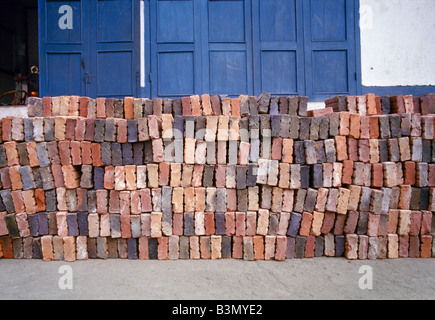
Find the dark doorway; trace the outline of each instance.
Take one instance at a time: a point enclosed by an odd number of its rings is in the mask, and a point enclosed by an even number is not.
[[[14,96],[23,97],[28,94],[38,95],[38,89],[39,75],[37,74],[38,68],[39,51],[38,46],[38,19],[37,0],[14,0],[0,3],[0,41],[2,49],[0,52],[0,96],[8,92],[18,90],[23,90],[17,96],[12,93],[2,97],[0,100],[0,104],[5,105],[9,105],[14,104]],[[32,66],[34,73],[32,75]]]

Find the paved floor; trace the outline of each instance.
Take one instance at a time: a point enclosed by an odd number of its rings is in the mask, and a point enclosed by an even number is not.
[[[408,259],[369,261],[348,261],[342,258],[316,258],[318,259],[291,260],[284,262],[249,262],[233,260],[211,261],[160,261],[98,260],[80,261],[68,264],[63,262],[44,262],[37,260],[0,260],[0,299],[157,299],[161,300],[170,299],[216,300],[223,299],[258,300],[281,299],[435,299],[435,259]],[[373,279],[373,290],[363,290],[359,288],[359,279],[369,274],[359,274],[360,267],[365,265],[372,267]],[[59,288],[59,280],[67,274],[59,273],[59,268],[65,265],[71,266],[73,290],[63,290]]]

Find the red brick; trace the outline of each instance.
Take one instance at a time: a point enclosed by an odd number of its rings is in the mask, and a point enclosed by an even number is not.
[[[369,118],[369,123],[370,131],[369,129],[370,135],[370,139],[378,139],[379,137],[379,120],[377,116],[372,116],[370,117]]]
[[[22,198],[22,191],[20,190],[16,190],[11,192],[13,202],[15,209],[15,211],[17,214],[26,212],[25,211],[25,208],[23,199]]]
[[[379,188],[383,186],[383,167],[382,163],[374,163],[376,164],[372,164],[372,187],[377,187]]]
[[[279,137],[274,137],[273,140],[271,154],[271,160],[279,160],[279,162],[282,158],[282,153],[283,139]],[[249,148],[247,151],[248,155],[249,153]]]
[[[311,213],[307,212],[303,212],[302,217],[299,233],[302,236],[309,236],[310,234],[313,217],[313,216]]]
[[[12,189],[13,190],[22,190],[23,188],[22,182],[21,179],[21,175],[19,169],[21,167],[17,166],[13,166],[9,168],[9,175],[11,183]]]
[[[420,247],[421,253],[421,258],[431,258],[432,250],[433,236],[431,235],[422,235],[421,238],[421,249]]]
[[[52,101],[51,97],[43,97],[42,100],[43,107],[42,116],[45,117],[51,117],[52,115]]]
[[[91,146],[92,164],[92,165],[97,167],[102,166],[103,166],[103,164],[101,156],[101,145],[98,143],[92,143]]]
[[[231,100],[231,115],[237,117],[241,117],[240,110],[240,98],[234,98],[232,99]]]
[[[65,138],[66,140],[71,141],[75,139],[75,132],[77,120],[74,118],[68,118],[66,119]]]
[[[19,157],[18,152],[16,148],[16,142],[14,141],[9,141],[11,142],[6,142],[3,144],[5,151],[7,159],[7,162],[8,166],[12,166],[19,165]],[[29,160],[32,155],[33,157],[33,154],[29,154]],[[36,148],[35,150],[35,157],[36,155]]]
[[[360,138],[361,122],[361,116],[358,114],[350,114],[350,128],[349,135],[351,138],[358,139]]]
[[[337,160],[339,161],[348,160],[346,137],[339,135],[341,136],[336,136],[335,139],[337,155]]]
[[[213,115],[213,111],[211,107],[210,95],[206,94],[205,94],[201,96],[202,109],[204,117],[205,116],[211,116]]]
[[[88,103],[88,102],[90,98],[86,97],[80,97],[79,102],[79,116],[82,117],[86,118],[88,113],[87,111]]]
[[[311,110],[307,112],[307,116],[310,117],[314,117],[314,118],[318,117],[322,117],[327,116],[333,113],[334,112],[332,107],[325,107],[327,108]]]
[[[46,209],[45,197],[45,193],[43,189],[35,189],[34,194],[35,199],[36,203],[35,211],[38,212],[44,212]]]
[[[304,257],[307,258],[314,258],[315,249],[316,237],[309,235],[311,236],[307,236],[306,241],[305,249],[305,253]]]
[[[342,136],[348,136],[350,132],[350,113],[348,112],[340,112],[340,119],[339,134]]]
[[[131,228],[131,219],[130,214],[120,215],[121,229],[121,237],[124,239],[128,239],[132,237]]]
[[[60,165],[53,165],[51,166],[53,178],[55,187],[57,188],[61,187],[65,187],[64,176],[63,177],[62,166]]]
[[[97,98],[96,101],[96,117],[99,119],[105,119],[106,117],[106,99],[104,98]]]
[[[87,141],[82,141],[80,142],[81,156],[82,164],[85,165],[92,165],[93,161],[92,162],[91,146],[91,142]]]
[[[349,160],[344,160],[343,163],[342,180],[342,184],[352,184],[352,178],[353,174],[354,162]]]
[[[2,137],[3,141],[11,141],[12,139],[12,118],[10,117],[6,117],[1,120],[2,124]]]
[[[225,223],[226,235],[229,236],[234,236],[236,232],[236,227],[235,212],[226,212],[225,215]]]
[[[200,97],[197,95],[192,95],[190,98],[191,105],[192,111],[192,115],[195,116],[201,116],[202,114],[201,106],[200,101]]]
[[[237,212],[236,215],[236,236],[240,236],[241,237],[245,236],[246,230],[246,216],[245,212]]]
[[[416,181],[415,179],[416,171],[416,166],[415,162],[411,161],[406,161],[408,162],[404,162],[404,184],[409,185],[414,185]]]
[[[292,139],[283,139],[282,146],[283,146],[282,153],[282,162],[289,163],[293,163],[293,154],[294,140]]]
[[[66,189],[75,189],[79,188],[80,184],[80,173],[76,170],[74,166],[70,165],[65,165],[67,166],[62,166],[62,170]]]
[[[264,260],[265,258],[265,250],[264,237],[262,236],[255,236],[253,237],[254,251],[254,259],[257,260]]]
[[[192,112],[191,101],[189,97],[184,97],[180,100],[182,100],[182,115],[184,116],[188,115],[192,115]]]
[[[70,145],[70,141],[59,141],[58,144],[59,154],[60,160],[62,165],[70,165],[72,164],[71,153]]]
[[[71,141],[71,145],[70,143],[71,148],[71,152],[72,164],[75,165],[82,165],[81,152],[81,143],[78,141]]]
[[[34,190],[25,190],[27,191],[22,191],[22,196],[26,211],[27,214],[35,214],[36,212],[36,204],[34,196]]]
[[[422,216],[422,212],[420,211],[411,211],[411,225],[409,235],[412,236],[417,236],[419,235],[421,230]]]
[[[149,189],[141,189],[143,190],[139,190],[141,200],[141,204],[142,212],[151,212],[152,210],[151,198],[151,194]]]
[[[376,102],[376,96],[373,94],[368,94],[366,95],[367,103],[366,101],[367,111],[367,115],[374,115],[378,114],[378,112]]]
[[[167,237],[162,237],[158,238],[158,260],[169,260],[169,238]]]
[[[348,138],[348,159],[351,161],[358,161],[359,159],[358,150],[359,152],[358,145],[358,140],[353,138]]]
[[[275,258],[276,242],[276,236],[272,236],[268,235],[265,238],[265,260],[272,260]]]
[[[206,212],[204,213],[205,221],[205,231],[207,236],[210,236],[215,234],[215,228],[214,213],[212,212]]]
[[[83,118],[79,118],[76,120],[75,133],[75,140],[80,141],[81,141],[85,140],[86,122],[87,121]]]
[[[367,235],[370,237],[377,237],[378,235],[379,226],[380,220],[381,215],[372,214],[374,213],[369,213],[369,218],[367,231]]]
[[[116,119],[117,133],[117,142],[122,143],[127,143],[128,134],[127,127],[127,121],[124,119]]]
[[[432,217],[432,212],[428,211],[422,211],[422,218],[421,227],[421,231],[420,231],[422,235],[429,234],[431,233]]]
[[[370,117],[368,116],[361,116],[360,136],[360,139],[370,139]]]
[[[182,236],[184,231],[183,230],[183,213],[173,213],[173,220],[172,231],[173,235],[180,236]],[[213,232],[212,234],[214,234],[214,229]],[[207,231],[206,229],[206,233],[207,235]],[[214,220],[214,217],[213,218]]]
[[[133,97],[125,97],[124,100],[124,117],[126,120],[133,119],[134,119],[134,107],[133,103],[135,98]]]

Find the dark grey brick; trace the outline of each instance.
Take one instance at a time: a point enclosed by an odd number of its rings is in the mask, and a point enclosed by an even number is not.
[[[18,152],[21,167],[22,166],[26,166],[30,164],[27,151],[27,145],[24,141],[24,143],[17,143],[16,147]],[[0,167],[4,167],[7,166],[6,154],[5,153],[3,145],[1,145],[0,148]]]
[[[295,258],[300,259],[304,258],[305,256],[306,237],[301,236],[297,236],[296,238],[295,251]]]
[[[112,143],[110,144],[111,152],[111,165],[114,166],[121,166],[123,165],[123,161],[121,145],[120,143]]]
[[[127,165],[132,165],[134,164],[133,155],[133,148],[131,143],[123,143],[122,146],[122,165],[126,166]]]
[[[15,217],[15,214],[7,214],[5,217],[5,222],[9,233],[9,237],[14,238],[19,238],[20,236],[20,234]]]
[[[133,143],[138,141],[138,120],[136,119],[131,119],[127,120],[128,141],[128,142]]]
[[[127,258],[130,260],[137,260],[138,258],[138,240],[134,238],[131,238],[127,239]]]
[[[77,213],[68,213],[67,216],[68,232],[69,236],[73,236],[75,237],[79,235],[78,225],[77,218]]]
[[[38,215],[40,214],[31,214],[33,215],[28,215],[27,218],[29,224],[30,236],[33,237],[37,237],[40,235],[39,230],[40,229],[39,224],[39,219]]]
[[[298,235],[301,222],[302,218],[302,215],[299,213],[292,213],[287,233],[287,236],[294,238]]]
[[[45,195],[46,211],[49,212],[53,212],[57,211],[57,203],[56,190],[47,190],[49,191],[45,191]]]
[[[225,213],[217,212],[215,214],[215,234],[218,235],[224,235],[226,234],[225,217]]]
[[[105,135],[105,120],[103,119],[96,119],[95,123],[94,140],[95,142],[99,142],[100,143],[104,141]]]
[[[19,169],[19,170],[21,177],[22,182],[23,190],[30,190],[35,188],[35,184],[31,168],[29,167],[31,166],[21,166]]]
[[[105,126],[105,136],[104,140],[107,142],[115,142],[116,140],[116,126],[115,119],[113,118],[108,118],[104,121],[106,121]]]

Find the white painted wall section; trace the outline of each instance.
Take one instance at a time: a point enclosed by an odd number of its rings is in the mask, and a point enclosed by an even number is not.
[[[361,54],[362,86],[424,86],[435,85],[435,0],[360,0]]]

